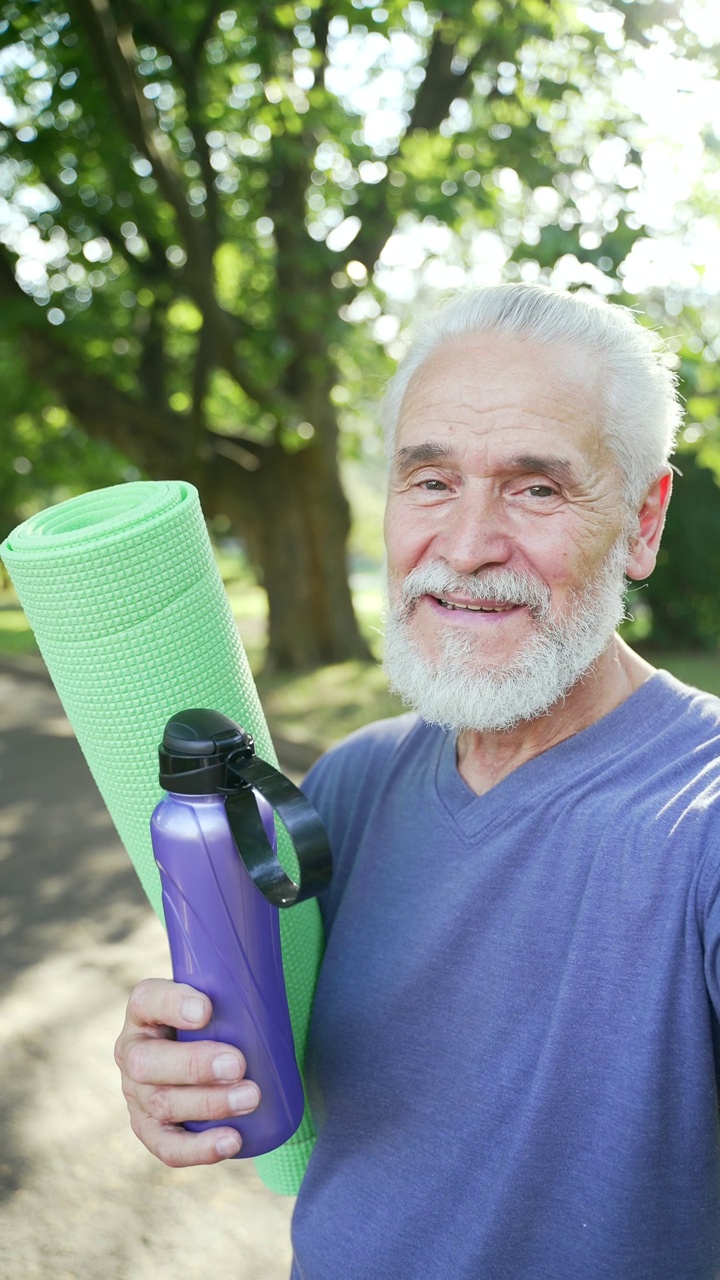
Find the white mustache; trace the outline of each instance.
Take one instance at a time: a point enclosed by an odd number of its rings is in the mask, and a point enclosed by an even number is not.
[[[444,561],[433,561],[414,569],[405,577],[401,589],[401,600],[406,610],[411,611],[416,601],[424,595],[443,597],[450,595],[460,595],[470,600],[491,601],[499,605],[508,604],[526,606],[540,619],[549,612],[551,600],[550,589],[543,583],[532,577],[507,568],[487,569],[471,575],[456,574]]]

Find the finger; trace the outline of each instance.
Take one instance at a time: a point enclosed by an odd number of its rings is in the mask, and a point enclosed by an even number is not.
[[[187,984],[183,984],[164,979],[146,979],[136,986],[130,997],[127,1010],[127,1024],[132,1028],[141,1028],[146,1031],[158,1028],[196,1029],[207,1025],[212,1014],[212,1006],[208,997]]]
[[[212,1088],[176,1088],[165,1086],[154,1088],[145,1086],[135,1093],[135,1106],[147,1116],[163,1125],[177,1125],[187,1121],[204,1122],[251,1114],[257,1107],[260,1101],[260,1090],[252,1081],[242,1081],[230,1088],[218,1086]]]
[[[196,1134],[172,1125],[163,1125],[151,1119],[144,1119],[140,1125],[133,1124],[133,1130],[150,1152],[168,1166],[177,1168],[213,1164],[237,1155],[242,1145],[242,1139],[235,1129],[227,1128],[217,1128]]]
[[[246,1064],[243,1054],[232,1046],[209,1041],[179,1041],[153,1038],[143,1034],[129,1039],[126,1044],[122,1066],[123,1074],[131,1081],[141,1085],[210,1085],[220,1082],[240,1081],[245,1076]]]

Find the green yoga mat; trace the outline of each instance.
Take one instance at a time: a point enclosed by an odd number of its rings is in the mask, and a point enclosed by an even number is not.
[[[254,735],[258,756],[278,764],[246,658],[212,552],[196,489],[188,483],[136,482],[92,492],[52,507],[23,523],[9,535],[0,550],[63,706],[115,825],[155,911],[162,916],[160,884],[150,842],[149,819],[160,797],[157,750],[168,717],[186,707],[209,707],[230,716]],[[323,947],[319,909],[312,899],[280,914],[285,976],[298,1061],[302,1065],[313,993]],[[254,1161],[259,1175],[270,1188],[288,1195],[297,1192],[316,1136],[307,1109],[299,1131],[283,1147]],[[295,863],[287,832],[278,831],[279,854],[288,871]]]

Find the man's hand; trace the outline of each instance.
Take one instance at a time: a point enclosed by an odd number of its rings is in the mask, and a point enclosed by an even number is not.
[[[153,979],[140,982],[130,997],[124,1026],[115,1046],[115,1059],[121,1072],[123,1090],[128,1106],[133,1131],[150,1152],[171,1167],[215,1163],[238,1154],[241,1138],[234,1128],[220,1127],[194,1134],[180,1127],[185,1120],[203,1121],[247,1114],[255,1110],[260,1100],[260,1089],[244,1077],[247,1063],[235,1047],[208,1041],[180,1042],[174,1038],[174,1029],[196,1030],[208,1024],[212,1011],[210,999],[190,986],[165,980]]]

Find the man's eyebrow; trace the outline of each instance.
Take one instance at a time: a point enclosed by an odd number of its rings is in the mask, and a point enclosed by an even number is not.
[[[523,454],[507,459],[507,468],[513,471],[544,474],[550,476],[563,483],[571,484],[577,481],[577,476],[570,462],[562,458],[552,455],[545,455]]]
[[[554,455],[521,454],[508,458],[505,464],[507,471],[544,474],[552,477],[561,483],[568,484],[577,483],[577,475],[569,461]],[[455,463],[457,455],[452,445],[434,441],[429,441],[416,445],[403,447],[396,452],[395,467],[400,474],[408,474],[414,467],[444,463]]]
[[[429,465],[455,461],[456,453],[452,446],[438,442],[429,441],[421,444],[400,448],[395,455],[395,467],[402,475],[417,466]]]

